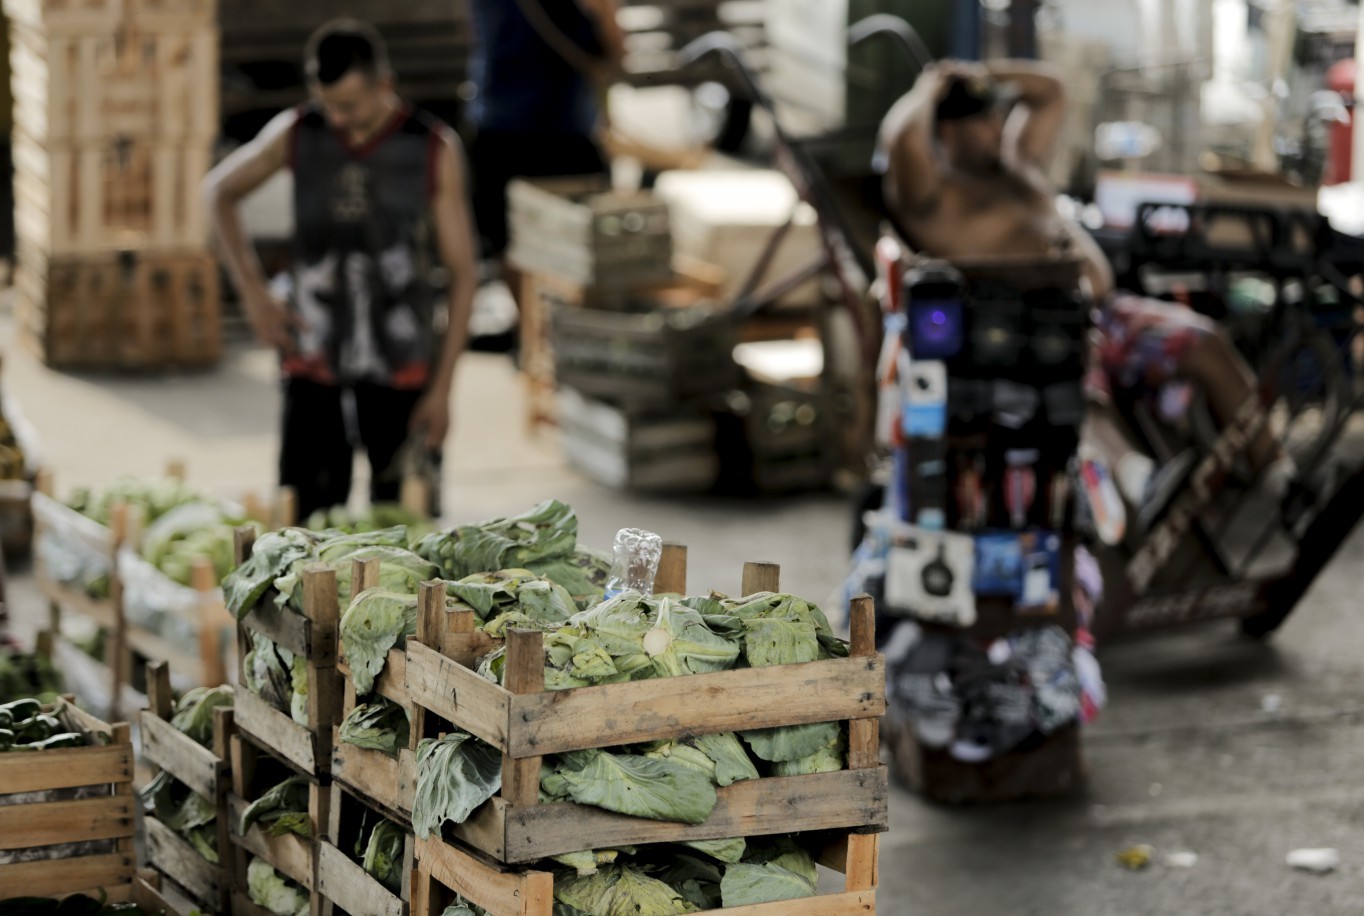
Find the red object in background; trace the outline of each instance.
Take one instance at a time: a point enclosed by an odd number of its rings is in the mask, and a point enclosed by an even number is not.
[[[1330,125],[1326,168],[1323,182],[1327,186],[1351,181],[1353,146],[1354,94],[1356,83],[1356,60],[1346,59],[1333,64],[1327,71],[1325,77],[1326,88],[1339,93],[1345,102],[1348,114],[1345,123],[1334,123]]]
[[[903,271],[903,252],[900,244],[895,238],[884,234],[878,241],[875,247],[875,264],[878,278],[883,284],[882,308],[887,315],[899,311],[901,307]]]

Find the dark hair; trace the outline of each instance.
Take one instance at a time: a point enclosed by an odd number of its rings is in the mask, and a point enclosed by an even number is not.
[[[387,48],[378,31],[367,23],[352,19],[337,19],[323,25],[309,39],[305,61],[305,68],[308,79],[326,86],[335,84],[348,73],[357,72],[371,79],[385,77],[391,73]]]

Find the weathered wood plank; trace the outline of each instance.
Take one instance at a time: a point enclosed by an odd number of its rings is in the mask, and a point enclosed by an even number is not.
[[[167,721],[145,710],[141,715],[141,738],[143,755],[148,762],[168,772],[195,792],[209,799],[215,798],[226,772],[226,762],[176,729]]]
[[[32,896],[47,897],[108,889],[111,901],[117,892],[127,893],[135,872],[134,858],[131,852],[53,860],[44,860],[0,866],[0,899],[16,896]]]
[[[37,803],[22,805],[0,806],[0,849],[18,850],[81,841],[107,840],[134,836],[134,804],[131,796],[111,796],[102,798]],[[29,755],[30,765],[36,765],[34,758]]]
[[[479,676],[470,669],[424,645],[410,640],[407,647],[406,686],[413,702],[501,749],[507,746],[510,709],[512,695],[501,687]]]
[[[861,914],[874,914],[876,910],[876,891],[850,892],[740,907],[727,908],[719,910],[702,911],[696,916],[707,916],[712,913],[718,916],[857,916]]]
[[[513,695],[536,695],[544,690],[544,661],[543,632],[527,630],[512,630],[508,635],[503,680],[506,690]],[[502,766],[501,796],[508,805],[516,807],[536,805],[539,795],[542,757],[536,756],[518,758],[504,754]]]
[[[416,786],[416,773],[415,754],[409,749],[401,749],[397,760],[381,752],[342,743],[337,739],[333,745],[332,776],[336,780],[404,821],[410,821]]]
[[[319,764],[325,772],[330,758],[329,752],[319,745],[324,741],[329,744],[331,728],[327,728],[325,735],[316,735],[248,690],[242,689],[235,693],[235,721],[239,730],[309,774],[317,773]]]
[[[221,894],[224,877],[222,868],[209,863],[188,843],[167,826],[154,818],[148,816],[144,821],[147,846],[147,862],[189,892],[196,901],[211,908],[216,907]]]
[[[6,793],[32,792],[50,789],[61,789],[131,780],[134,776],[131,746],[114,746],[82,748],[44,752],[43,767],[34,767],[34,757],[28,754],[0,754],[0,784]]]
[[[266,597],[247,612],[241,620],[242,625],[261,634],[291,652],[311,658],[309,653],[312,630],[311,621],[291,609],[278,607],[272,600],[272,593],[267,593]],[[324,664],[325,658],[317,663]]]
[[[437,839],[425,840],[417,839],[417,858],[420,871],[428,874],[442,885],[460,894],[488,911],[507,916],[548,916],[553,906],[553,875],[548,872],[500,869],[461,849]],[[414,909],[414,916],[424,915]]]
[[[317,892],[328,899],[343,906],[347,912],[365,914],[369,916],[405,916],[404,903],[399,896],[391,892],[328,841],[321,841],[317,848]]]
[[[885,766],[870,769],[747,781],[717,789],[717,806],[704,824],[690,825],[628,817],[591,807],[560,803],[515,808],[490,805],[454,831],[456,837],[507,863],[525,863],[549,856],[602,847],[779,834],[818,830],[869,828],[884,830],[888,827],[888,778]],[[505,826],[506,847],[503,854],[484,846],[499,819]]]
[[[311,840],[292,834],[276,837],[269,837],[255,824],[244,835],[240,830],[241,817],[249,803],[234,794],[228,797],[227,814],[231,819],[232,839],[239,847],[271,864],[276,870],[292,879],[308,890],[312,890],[314,885],[314,846]]]
[[[806,664],[747,669],[548,692],[514,697],[471,672],[460,682],[480,681],[508,703],[512,727],[505,745],[494,729],[478,735],[521,758],[603,746],[631,744],[686,735],[878,717],[885,711],[885,664],[881,657],[820,660]],[[456,665],[446,665],[446,670],[422,698],[440,697],[438,685],[458,690]],[[474,701],[462,707],[444,701],[443,708],[430,707],[440,715],[465,713]],[[470,728],[457,716],[455,723]]]

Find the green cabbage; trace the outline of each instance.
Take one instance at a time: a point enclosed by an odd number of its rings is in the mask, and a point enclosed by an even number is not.
[[[594,749],[559,755],[552,770],[547,768],[542,775],[541,788],[546,795],[637,817],[693,824],[704,823],[718,801],[711,778],[702,770],[690,765],[666,759],[608,752]]]
[[[814,896],[817,889],[818,874],[814,860],[808,853],[789,840],[778,840],[769,846],[756,850],[744,862],[727,866],[721,884],[723,904],[725,908],[753,905]]]
[[[388,651],[404,639],[415,634],[418,611],[418,597],[414,594],[405,594],[374,587],[355,597],[341,618],[340,639],[346,661],[350,667],[357,695],[370,694],[375,680],[384,668]]]
[[[562,625],[577,611],[571,595],[561,586],[524,569],[510,569],[492,573],[478,573],[447,584],[447,592],[473,609],[480,620],[488,620],[509,612],[518,612],[543,625]]]
[[[276,872],[267,862],[253,857],[247,869],[248,894],[252,902],[278,916],[307,916],[310,910],[310,896],[305,890],[292,881]]]
[[[747,849],[747,841],[741,837],[736,838],[685,842],[682,845],[703,853],[720,862],[729,864],[741,862]]]
[[[718,786],[727,786],[739,781],[759,778],[759,773],[736,735],[731,732],[697,736],[687,740],[699,750],[707,755],[715,764],[715,781]]]
[[[365,871],[394,893],[399,893],[402,887],[405,834],[402,828],[388,820],[382,818],[371,832],[363,855],[362,866]]]
[[[602,598],[610,573],[612,559],[610,555],[579,546],[568,556],[529,561],[528,567],[537,574],[565,588],[579,609],[585,609],[599,602]]]
[[[178,702],[170,723],[175,729],[185,734],[201,746],[211,749],[214,732],[214,710],[220,707],[231,707],[233,703],[233,690],[229,685],[210,688],[204,687],[194,688],[186,692]]]
[[[439,835],[445,822],[461,824],[481,805],[496,794],[501,789],[502,757],[497,750],[469,734],[456,731],[438,740],[426,739],[420,743],[417,753],[418,780],[413,806],[413,827],[417,836],[424,839]]]
[[[777,761],[772,764],[771,775],[781,777],[841,771],[844,767],[847,747],[842,728],[836,725],[833,734],[833,740],[811,755],[788,761]]]
[[[312,534],[301,529],[289,528],[263,534],[255,541],[251,558],[226,576],[222,584],[226,604],[229,610],[239,619],[262,599],[277,578],[281,577],[297,563],[315,557],[316,540]]]
[[[722,905],[720,885],[723,875],[720,864],[683,854],[671,856],[659,874],[660,879],[676,889],[688,901],[702,910],[720,909]]]
[[[248,806],[242,815],[239,830],[242,835],[246,834],[253,825],[260,823],[268,836],[281,836],[290,833],[306,838],[311,836],[312,828],[308,810],[309,802],[310,782],[305,776],[292,776],[270,789]]]
[[[247,689],[281,712],[290,713],[293,691],[293,676],[292,671],[295,659],[292,652],[279,646],[259,632],[247,630],[252,646],[243,662],[244,678]]]
[[[626,850],[613,848],[596,850],[588,850],[560,855],[551,857],[553,861],[572,869],[580,876],[595,874],[601,866],[615,863],[623,851],[634,852],[633,847]]]
[[[644,636],[642,642],[645,652],[652,660],[654,671],[660,677],[670,677],[727,670],[733,667],[739,655],[739,647],[710,630],[698,612],[668,598],[659,600],[652,627]]]
[[[810,724],[744,731],[740,733],[754,754],[760,759],[774,763],[793,762],[814,756],[837,741],[840,734],[840,722]]]
[[[444,579],[459,580],[476,573],[508,569],[525,569],[540,561],[571,556],[575,552],[578,526],[576,515],[569,506],[554,500],[550,500],[519,516],[493,519],[478,525],[463,525],[428,535],[417,542],[412,548],[424,558],[440,567]]]
[[[410,723],[406,712],[400,705],[378,696],[372,703],[358,705],[345,719],[339,727],[339,740],[344,743],[381,752],[391,757],[397,757],[399,749],[407,746],[410,739]]]
[[[697,912],[697,907],[669,885],[631,866],[613,865],[604,867],[595,874],[584,876],[569,873],[555,877],[555,900],[581,911],[599,916],[668,916]]]

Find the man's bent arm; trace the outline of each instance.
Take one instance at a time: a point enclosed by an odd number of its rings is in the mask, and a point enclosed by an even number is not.
[[[292,129],[297,121],[297,111],[289,110],[275,117],[254,140],[236,150],[211,171],[202,183],[212,226],[227,271],[239,294],[250,308],[255,298],[267,288],[267,281],[257,253],[247,237],[239,211],[240,202],[288,164]]]
[[[591,17],[605,61],[611,70],[616,71],[621,68],[626,53],[625,35],[617,19],[617,15],[619,4],[618,0],[578,0],[581,9]]]
[[[437,186],[433,212],[440,258],[450,275],[449,318],[440,356],[429,390],[433,395],[447,397],[452,386],[457,363],[468,343],[469,325],[477,283],[477,267],[472,223],[467,202],[464,160],[459,143],[453,132],[443,133],[437,168]]]
[[[883,120],[878,141],[877,160],[885,169],[885,191],[887,202],[892,208],[913,212],[926,210],[933,204],[939,179],[939,169],[933,149],[936,108],[947,79],[945,72],[938,68],[924,70],[910,92],[897,101]]]
[[[986,64],[991,77],[998,82],[1012,84],[1020,91],[1024,111],[1015,111],[1008,121],[1006,144],[1023,163],[1043,167],[1049,162],[1064,119],[1066,101],[1064,87],[1059,71],[1049,64],[1026,60],[1002,60]]]

